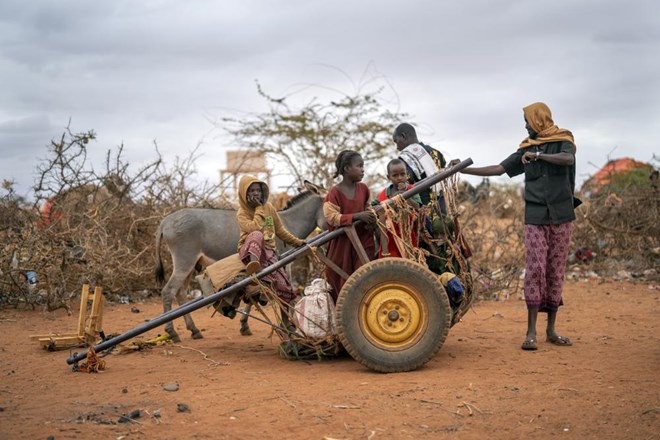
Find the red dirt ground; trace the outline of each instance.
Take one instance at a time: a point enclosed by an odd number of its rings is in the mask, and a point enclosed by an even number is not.
[[[526,323],[525,303],[517,300],[478,303],[450,333],[443,347],[425,367],[411,373],[376,374],[348,357],[326,361],[294,362],[279,358],[266,326],[253,321],[251,338],[238,334],[238,322],[212,315],[208,309],[196,311],[194,317],[206,338],[191,341],[180,321],[175,324],[183,339],[182,344],[160,346],[138,352],[106,356],[107,369],[99,374],[73,373],[65,362],[68,352],[46,352],[28,339],[30,334],[73,331],[78,318],[59,310],[44,316],[40,311],[0,310],[0,439],[73,438],[148,439],[236,439],[269,438],[304,439],[421,439],[546,438],[660,439],[660,345],[658,337],[658,307],[660,292],[655,286],[622,282],[570,282],[565,288],[565,303],[558,317],[558,330],[573,339],[574,347],[558,347],[542,341],[537,352],[521,351]],[[161,305],[155,301],[143,304],[105,306],[104,327],[106,333],[121,333],[160,313]],[[138,409],[142,416],[131,423],[117,424],[119,417]],[[179,383],[179,391],[164,391],[163,384]],[[177,402],[188,405],[191,412],[177,412]],[[130,313],[133,305],[142,310],[140,314]],[[159,409],[160,419],[149,416]]]

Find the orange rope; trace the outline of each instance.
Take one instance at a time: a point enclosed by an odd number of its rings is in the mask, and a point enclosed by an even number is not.
[[[78,367],[77,371],[82,372],[93,373],[97,373],[102,370],[104,370],[106,365],[105,361],[99,358],[94,349],[91,345],[87,354],[86,358],[86,362],[84,362]]]

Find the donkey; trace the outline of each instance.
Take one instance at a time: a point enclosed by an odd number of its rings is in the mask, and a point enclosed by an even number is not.
[[[161,222],[156,233],[156,278],[160,283],[164,282],[164,270],[160,254],[161,237],[168,246],[173,262],[173,273],[161,291],[164,312],[171,310],[174,296],[180,306],[186,302],[186,292],[197,264],[206,266],[237,252],[237,245],[240,233],[235,210],[225,209],[212,209],[184,208],[166,216]],[[325,230],[327,226],[323,212],[323,187],[305,181],[305,190],[293,197],[286,208],[278,212],[286,228],[297,237],[306,238],[317,226]],[[193,339],[199,339],[203,337],[190,315],[186,314],[184,318],[187,328],[191,333]],[[164,328],[174,341],[181,341],[171,320]],[[247,322],[247,315],[242,315],[241,320],[241,334],[251,334]],[[278,250],[283,250],[283,245],[278,239]]]

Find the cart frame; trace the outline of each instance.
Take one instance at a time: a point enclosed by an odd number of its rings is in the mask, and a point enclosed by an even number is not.
[[[121,343],[169,322],[191,312],[212,304],[226,296],[248,287],[253,281],[250,276],[226,288],[208,296],[197,298],[175,309],[169,311],[124,333],[103,341],[92,348],[97,353],[107,350]],[[368,263],[369,259],[353,227],[347,227],[323,232],[310,240],[304,245],[291,250],[283,254],[277,262],[262,269],[254,275],[260,279],[291,263],[299,257],[311,252],[311,248],[321,246],[342,235],[347,234],[363,263]],[[402,193],[402,198],[407,199],[427,189],[473,164],[472,158],[468,158],[453,166],[445,169],[419,182],[412,188]],[[76,364],[86,358],[89,350],[82,353],[74,353],[65,359],[68,365]],[[322,262],[342,276],[348,278],[350,277],[326,257],[318,253]],[[390,203],[390,199],[382,203]]]

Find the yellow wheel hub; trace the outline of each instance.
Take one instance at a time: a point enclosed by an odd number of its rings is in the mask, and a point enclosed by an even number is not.
[[[427,325],[427,314],[422,310],[425,306],[417,293],[403,284],[393,283],[386,283],[375,288],[369,292],[361,306],[360,315],[360,325],[366,335],[373,344],[389,350],[401,350],[415,343],[423,333]]]

